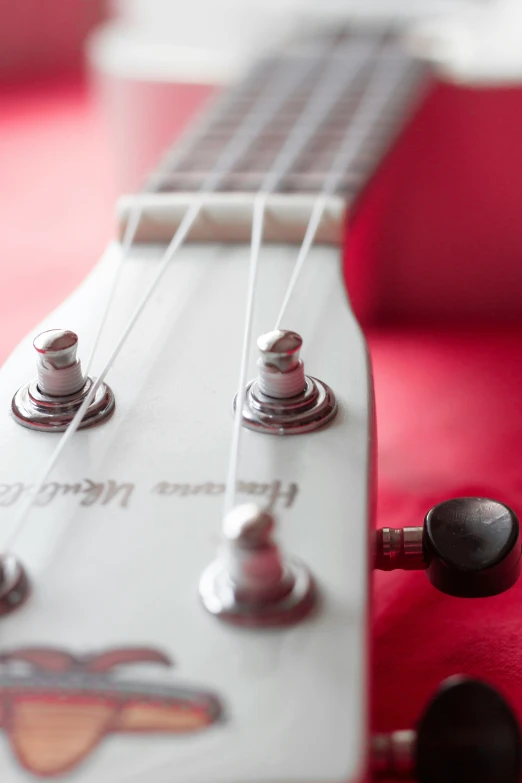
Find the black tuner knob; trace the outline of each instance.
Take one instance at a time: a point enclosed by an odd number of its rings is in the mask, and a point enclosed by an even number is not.
[[[424,518],[423,547],[427,564],[426,572],[432,584],[442,592],[461,597],[482,597],[496,595],[513,586],[519,577],[521,568],[521,552],[520,531],[518,518],[510,508],[499,502],[484,498],[468,497],[448,500],[432,508]]]
[[[461,677],[453,677],[445,681],[426,709],[415,730],[398,731],[373,737],[371,765],[373,778],[414,780],[418,783],[520,783],[522,768],[522,743],[518,723],[509,705],[496,690],[482,682]]]
[[[418,725],[414,754],[414,776],[418,783],[520,783],[522,754],[520,732],[517,721],[510,707],[497,691],[483,682],[457,677],[446,680],[430,703]]]
[[[377,531],[375,567],[383,570],[404,569],[425,569],[428,577],[433,585],[444,593],[459,597],[484,597],[499,594],[514,585],[520,575],[521,565],[521,547],[519,522],[515,513],[507,506],[495,500],[475,497],[450,499],[432,508],[425,517],[424,526],[398,529],[386,528]]]

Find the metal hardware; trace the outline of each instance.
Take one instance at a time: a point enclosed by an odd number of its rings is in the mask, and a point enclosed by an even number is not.
[[[376,531],[376,542],[374,567],[380,570],[389,571],[397,569],[408,570],[424,570],[427,566],[423,549],[423,527],[406,527],[401,529],[389,528],[383,528]]]
[[[296,396],[304,391],[306,384],[303,362],[299,359],[299,353],[302,346],[302,337],[295,332],[286,330],[275,330],[260,336],[257,341],[260,356],[257,363],[259,370],[258,382],[260,392],[266,396],[278,399],[284,399]]]
[[[283,558],[279,548],[272,538],[275,521],[271,515],[254,504],[246,504],[233,509],[225,518],[223,528],[223,541],[217,558],[205,571],[200,581],[199,590],[202,601],[207,610],[222,619],[238,625],[260,627],[276,627],[292,625],[307,616],[314,606],[316,595],[314,582],[308,569],[299,560]]]
[[[297,434],[312,431],[324,426],[334,417],[337,411],[337,403],[331,389],[320,380],[305,375],[303,363],[299,358],[299,351],[302,345],[302,339],[297,333],[286,330],[275,330],[259,337],[257,345],[260,351],[260,357],[258,361],[259,375],[247,385],[242,417],[244,426],[254,430],[277,435]],[[234,411],[237,404],[237,394],[234,403]]]
[[[76,393],[84,386],[85,380],[81,369],[81,365],[76,355],[78,342],[78,337],[73,331],[54,329],[39,334],[33,342],[37,357],[38,387],[43,394],[54,396],[64,396]]]
[[[15,420],[21,425],[34,430],[52,432],[60,432],[66,429],[92,387],[94,379],[83,377],[80,363],[76,358],[76,352],[78,339],[75,333],[65,330],[50,330],[37,336],[33,342],[37,355],[38,380],[33,380],[19,389],[13,397],[11,409]],[[112,415],[115,405],[114,394],[107,384],[102,383],[93,398],[80,425],[80,429],[94,426],[107,419]]]
[[[372,737],[371,750],[371,767],[372,775],[378,777],[401,778],[413,778],[414,770],[416,733],[412,730],[394,731],[389,734],[379,734]]]
[[[419,783],[519,783],[522,754],[522,739],[516,717],[509,704],[494,688],[480,681],[458,676],[446,679],[428,704],[415,729],[378,735],[372,739],[371,754],[372,778],[401,779],[415,780]]]
[[[485,498],[467,497],[451,499],[435,506],[426,514],[423,527],[385,528],[375,531],[374,568],[389,571],[396,569],[411,570],[425,570],[428,578],[435,587],[445,593],[460,597],[484,597],[496,595],[512,587],[520,576],[522,562],[522,555],[519,520],[512,509],[497,501]]]
[[[5,615],[18,608],[25,600],[29,592],[30,587],[27,575],[22,565],[14,555],[10,554],[0,555],[0,615]]]

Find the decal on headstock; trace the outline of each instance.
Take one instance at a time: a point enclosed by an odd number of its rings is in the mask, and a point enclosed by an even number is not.
[[[0,728],[7,734],[12,749],[21,765],[34,775],[45,777],[55,776],[71,770],[87,757],[107,735],[115,733],[156,733],[179,734],[203,730],[218,720],[222,713],[220,701],[215,695],[199,689],[119,677],[114,668],[131,664],[150,663],[171,667],[172,661],[160,651],[147,648],[124,648],[77,656],[63,649],[34,647],[17,649],[0,654]]]
[[[36,492],[34,499],[34,505],[44,507],[74,495],[80,507],[101,506],[108,506],[125,509],[130,507],[135,493],[146,493],[162,497],[176,498],[221,496],[225,493],[225,484],[214,481],[194,482],[162,480],[150,487],[140,485],[133,482],[118,482],[112,479],[100,481],[85,478],[79,481],[66,483],[52,482],[43,484]],[[237,482],[237,494],[263,499],[269,507],[278,506],[284,508],[292,507],[299,491],[299,485],[294,482],[283,483],[280,479],[265,482],[241,480]],[[34,485],[17,481],[9,483],[0,483],[0,507],[9,507],[17,504],[27,495],[35,492]]]

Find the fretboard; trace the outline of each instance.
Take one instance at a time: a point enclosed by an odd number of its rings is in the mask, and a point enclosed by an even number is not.
[[[210,174],[221,166],[222,174],[213,180],[213,190],[223,192],[255,192],[269,184],[272,192],[318,194],[329,184],[331,192],[344,195],[348,200],[355,196],[368,179],[402,124],[407,111],[425,79],[425,67],[407,56],[395,34],[345,31],[292,45],[282,56],[267,58],[257,64],[244,80],[226,92],[202,121],[165,158],[145,187],[148,193],[194,192],[204,188]],[[362,135],[355,145],[352,136]]]

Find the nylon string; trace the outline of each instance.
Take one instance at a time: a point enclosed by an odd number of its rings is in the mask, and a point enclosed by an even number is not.
[[[274,89],[271,82],[263,91],[251,110],[243,120],[219,156],[214,168],[203,181],[194,201],[190,204],[161,259],[157,272],[118,340],[106,363],[95,380],[80,407],[61,437],[44,468],[34,490],[15,517],[12,528],[4,543],[4,551],[8,551],[22,531],[35,500],[67,445],[76,432],[89,406],[108,373],[167,269],[172,258],[183,243],[205,202],[218,185],[221,180],[247,152],[253,141],[270,121],[294,89],[296,89],[307,75],[309,69],[296,68],[295,63],[291,63]],[[129,249],[141,215],[138,196],[138,208],[135,213],[136,220],[129,219],[129,224],[137,223],[135,227],[125,231]],[[111,297],[102,318],[101,331],[105,323],[110,309]],[[112,283],[114,291],[121,272],[121,264]],[[311,62],[316,64],[317,57]],[[96,348],[99,334],[95,341]],[[89,362],[94,354],[93,349]]]
[[[355,80],[363,67],[369,64],[371,56],[378,44],[371,43],[355,45],[345,43],[339,47],[332,60],[314,88],[269,171],[265,176],[254,201],[253,210],[248,284],[238,387],[225,491],[224,514],[228,513],[235,505],[242,431],[242,412],[246,394],[246,377],[248,366],[252,328],[258,264],[268,197],[274,190],[313,137],[347,86]],[[353,66],[345,73],[343,69],[339,78],[340,64],[344,59]]]
[[[390,72],[390,63],[384,52],[370,79],[368,89],[364,94],[325,179],[322,190],[315,201],[302,243],[300,247],[294,267],[274,328],[279,329],[304,264],[314,242],[328,199],[336,190],[349,168],[357,158],[368,137],[374,123],[379,117],[400,83],[408,66],[402,58]]]
[[[108,296],[89,356],[84,368],[84,375],[87,377],[95,355],[111,309],[121,276],[125,260],[132,246],[137,229],[141,218],[142,210],[142,206],[138,202],[133,206],[127,223],[122,241],[117,267]]]

